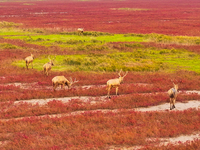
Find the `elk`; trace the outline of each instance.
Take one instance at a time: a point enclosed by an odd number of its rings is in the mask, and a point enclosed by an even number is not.
[[[54,91],[55,91],[55,90],[59,85],[63,88],[65,88],[65,85],[69,87],[67,88],[70,89],[72,85],[73,84],[77,82],[78,82],[75,78],[74,82],[70,76],[70,81],[68,80],[63,76],[56,76],[52,79],[52,83]]]
[[[172,89],[168,90],[168,94],[170,98],[170,110],[174,109],[175,108],[175,104],[178,92],[178,84],[174,84],[174,83],[173,81],[174,88],[170,88]]]
[[[54,66],[53,60],[54,61],[55,57],[54,58],[52,61],[48,55],[49,62],[43,65],[44,74],[47,76],[48,76],[49,72],[50,71],[52,66]]]
[[[116,89],[116,96],[118,93],[118,89],[120,85],[123,81],[124,77],[127,75],[128,71],[126,71],[126,73],[122,76],[121,77],[122,68],[119,73],[118,72],[119,78],[111,79],[107,81],[107,88],[108,92],[107,96],[110,98],[111,98],[110,95],[110,91],[114,86]]]
[[[33,64],[32,64],[34,57],[34,55],[32,53],[31,56],[26,57],[25,60],[26,66],[28,71],[28,67],[31,62],[32,65],[32,70],[33,68]]]
[[[79,34],[83,34],[83,30],[85,30],[83,28],[79,28],[77,29],[78,33]]]

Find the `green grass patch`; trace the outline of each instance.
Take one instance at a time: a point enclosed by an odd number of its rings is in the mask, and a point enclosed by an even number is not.
[[[199,45],[200,43],[200,37],[190,36],[172,36],[160,34],[156,34],[154,33],[152,34],[148,34],[146,35],[149,40],[155,42],[160,43],[173,44],[188,45]]]
[[[82,35],[79,35],[75,32],[55,34],[48,34],[41,32],[38,30],[25,31],[13,29],[6,29],[1,29],[0,35],[12,35],[16,34],[16,36],[5,36],[4,38],[16,39],[20,39],[32,44],[47,46],[57,46],[65,48],[67,47],[72,49],[74,51],[80,51],[85,55],[65,55],[56,57],[56,66],[53,67],[52,70],[61,71],[65,70],[76,71],[115,71],[120,69],[134,71],[157,71],[161,70],[170,71],[174,71],[178,69],[183,69],[192,71],[199,72],[200,68],[198,65],[200,63],[199,59],[199,55],[185,50],[167,49],[158,50],[157,48],[144,48],[139,42],[154,42],[170,44],[173,43],[177,44],[190,45],[200,44],[200,37],[176,36],[171,36],[159,34],[113,34],[97,32],[86,32]],[[38,70],[42,70],[42,66],[49,60],[44,56],[38,56],[40,57],[34,60],[34,68]],[[113,42],[119,42],[120,49],[128,49],[129,52],[121,52],[118,49],[111,46],[107,43],[111,43]],[[21,67],[25,66],[24,60],[13,63],[13,64]],[[4,49],[7,47],[16,48],[15,46],[7,44],[3,45],[1,43],[0,47]],[[101,53],[92,53],[95,51],[99,51]],[[136,43],[128,43],[126,42],[138,42]],[[31,35],[30,33],[36,33]],[[25,35],[23,36],[17,36],[19,35]]]
[[[50,46],[55,45],[63,47],[70,47],[75,46],[78,44],[82,44],[94,43],[94,41],[98,41],[102,43],[115,42],[152,42],[168,44],[192,45],[199,45],[200,43],[200,37],[188,36],[173,36],[151,33],[153,34],[113,34],[97,32],[84,32],[83,35],[78,35],[78,33],[76,32],[63,33],[55,34],[47,34],[42,33],[45,31],[37,30],[28,31],[30,32],[14,29],[1,29],[0,31],[0,35],[16,35],[14,36],[8,36],[4,38],[15,39],[20,39],[25,41],[29,43],[46,46]],[[23,36],[17,36],[19,35],[25,35]]]
[[[92,43],[97,43],[116,42],[143,42],[148,40],[143,37],[135,36],[125,36],[122,34],[107,35],[91,36],[86,36],[62,34],[53,34],[49,35],[37,35],[18,37],[20,36],[5,37],[8,38],[15,39],[19,39],[27,41],[29,43],[31,43],[46,46],[55,45],[61,45],[65,44],[68,45],[72,45]]]
[[[20,49],[23,48],[9,43],[0,43],[0,50],[9,49]]]
[[[33,35],[39,34],[38,33],[31,31],[24,30],[19,28],[15,28],[9,27],[11,28],[1,28],[0,31],[0,36],[3,36],[4,38],[13,39],[23,39],[25,35],[26,36]]]
[[[7,28],[14,27],[12,28],[17,27],[18,27],[22,25],[21,23],[17,23],[11,22],[1,21],[0,23],[0,27],[3,28]]]
[[[200,56],[194,53],[185,50],[167,49],[158,50],[154,49],[136,49],[131,52],[119,52],[104,54],[96,54],[74,55],[57,55],[55,61],[55,65],[51,70],[58,71],[112,71],[116,71],[121,69],[125,70],[134,71],[158,71],[160,70],[165,71],[176,71],[179,69],[188,70],[198,72],[200,72],[200,66],[198,65],[200,62]],[[34,69],[41,70],[43,65],[49,61],[47,56],[42,56],[34,60]],[[25,67],[25,63],[24,60],[20,60],[12,64],[21,67]]]

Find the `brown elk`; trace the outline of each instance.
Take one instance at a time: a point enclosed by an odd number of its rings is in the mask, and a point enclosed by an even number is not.
[[[168,90],[168,94],[170,98],[170,110],[174,109],[175,108],[175,104],[178,92],[178,84],[174,84],[174,83],[173,81],[174,88],[170,88],[172,89]]]
[[[34,55],[32,53],[31,56],[26,57],[25,60],[27,71],[28,69],[28,67],[31,62],[32,65],[32,70],[33,68],[33,63],[32,63],[34,59]]]
[[[76,83],[77,82],[78,82],[75,78],[74,82],[71,77],[69,82],[69,80],[68,80],[63,76],[56,76],[52,79],[52,83],[54,91],[55,91],[55,90],[59,85],[63,88],[65,88],[65,85],[68,86],[69,90],[71,88],[72,84]]]
[[[54,66],[54,62],[53,62],[55,58],[55,56],[53,60],[52,61],[48,55],[49,62],[43,65],[44,74],[47,76],[48,76],[49,72],[50,71],[52,66]]]
[[[107,86],[108,94],[107,94],[109,98],[111,98],[110,95],[110,91],[114,86],[116,89],[116,96],[118,93],[118,89],[120,85],[123,81],[124,77],[127,75],[128,71],[126,71],[126,72],[122,77],[121,75],[121,71],[123,70],[120,70],[119,74],[118,72],[119,78],[111,79],[107,81]]]
[[[82,28],[78,28],[77,30],[78,34],[83,34],[84,29]]]

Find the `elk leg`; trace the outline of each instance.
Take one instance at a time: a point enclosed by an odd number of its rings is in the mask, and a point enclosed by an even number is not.
[[[58,85],[53,83],[53,86],[54,92],[55,90],[57,86]]]
[[[172,107],[172,99],[170,97],[170,110],[174,109]]]
[[[173,101],[173,105],[172,107],[174,110],[175,107],[175,103],[176,99],[174,97]]]
[[[46,69],[44,67],[44,74],[46,74]]]
[[[28,71],[28,63],[26,63],[26,67]]]
[[[108,89],[108,95],[107,93],[108,98],[112,98],[110,96],[110,91],[111,87],[106,88]]]
[[[62,88],[65,89],[65,83],[63,83]]]
[[[116,95],[118,95],[118,87],[116,87]]]
[[[33,70],[33,63],[31,61],[32,67]]]

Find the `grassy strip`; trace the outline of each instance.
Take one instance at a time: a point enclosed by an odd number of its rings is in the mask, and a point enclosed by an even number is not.
[[[180,69],[194,71],[200,73],[200,66],[198,65],[200,62],[199,55],[192,52],[189,52],[185,50],[169,49],[162,49],[160,50],[148,48],[144,49],[137,48],[129,52],[118,52],[105,54],[101,54],[69,55],[57,55],[55,61],[55,66],[51,69],[54,71],[116,71],[121,69],[131,71],[157,71],[164,70],[168,72],[171,71],[175,71]],[[47,56],[40,56],[34,60],[34,69],[41,70],[43,69],[42,66],[49,61]],[[21,67],[25,66],[24,60],[20,60],[13,63],[15,65]]]
[[[112,42],[134,42],[132,41],[141,42],[153,41],[155,42],[187,44],[199,44],[199,37],[184,37],[178,36],[174,37],[170,36],[155,34],[148,34],[144,35],[140,34],[113,34],[97,32],[86,32],[81,36],[74,32],[75,33],[50,34],[46,36],[44,32],[40,32],[41,35],[27,36],[18,36],[6,37],[8,38],[21,39],[27,42],[39,45],[50,46],[58,46],[62,48],[67,47],[73,51],[76,51],[86,55],[71,55],[73,56],[65,55],[58,55],[56,61],[56,66],[51,69],[57,71],[65,71],[63,70],[72,71],[115,71],[121,69],[132,71],[158,71],[162,70],[169,71],[174,71],[178,69],[190,70],[191,71],[200,72],[199,63],[199,57],[196,53],[192,53],[182,49],[165,49],[149,48],[145,48],[140,44],[135,43],[135,44],[119,44],[122,50],[130,52],[120,52],[119,48],[112,47],[107,43]],[[42,70],[42,67],[48,60],[46,56],[38,56],[39,58],[34,61],[35,65],[35,69]],[[4,43],[0,45],[3,49],[18,49],[21,48],[14,45]],[[24,60],[18,61],[13,64],[24,68]],[[26,35],[26,32],[21,31],[21,33]],[[7,34],[7,31],[1,33]]]
[[[7,37],[5,38],[15,39],[19,39],[27,41],[27,42],[46,46],[49,45],[55,45],[55,43],[60,44],[73,44],[71,45],[76,44],[78,42],[82,44],[85,42],[89,43],[88,42],[92,43],[97,41],[104,42],[152,42],[170,44],[191,45],[199,45],[200,43],[200,37],[188,36],[174,36],[159,34],[151,33],[153,34],[133,34],[135,33],[127,34],[113,34],[97,32],[84,32],[83,35],[77,35],[79,34],[75,32],[63,33],[58,33],[52,34],[42,30],[37,29],[31,30],[29,32],[17,29],[11,29],[13,30],[2,29],[2,35],[23,35],[27,37],[19,36],[15,36]],[[40,35],[36,35],[39,34],[40,32]]]
[[[118,48],[111,47],[106,43],[113,42],[131,42],[135,41],[139,42],[150,41],[149,39],[156,39],[156,42],[170,43],[170,41],[175,41],[180,40],[180,43],[187,44],[188,41],[194,40],[198,43],[198,37],[173,37],[164,35],[152,34],[145,35],[131,34],[121,35],[123,34],[115,34],[113,35],[105,33],[99,33],[87,32],[82,36],[76,35],[76,33],[57,34],[28,36],[24,37],[24,36],[18,37],[20,36],[6,37],[11,38],[22,39],[28,42],[40,45],[49,46],[56,45],[63,48],[64,47],[72,48],[73,51],[77,51],[81,52],[86,55],[71,55],[73,56],[65,55],[58,55],[56,59],[56,66],[51,69],[57,71],[65,71],[63,70],[72,71],[115,71],[121,69],[132,71],[160,71],[158,70],[174,71],[178,69],[183,69],[198,72],[200,72],[199,63],[199,55],[182,49],[168,49],[146,48],[142,47],[142,45],[137,43],[133,44],[119,44],[124,51],[128,50],[130,52],[119,52]],[[34,61],[34,68],[38,70],[42,70],[42,67],[48,60],[46,56],[39,56],[39,58]],[[12,49],[21,48],[14,45],[4,43],[0,45],[3,49],[7,48]],[[24,68],[24,60],[13,63],[13,64]],[[95,52],[96,54],[91,55],[87,53],[92,53]],[[100,53],[96,53],[97,51]],[[107,53],[106,55],[103,53]]]
[[[91,35],[92,36],[87,35],[85,36],[66,34],[52,34],[48,35],[35,35],[23,37],[15,36],[10,37],[6,37],[6,38],[13,39],[19,39],[24,40],[29,43],[46,46],[56,45],[62,47],[70,47],[85,44],[83,45],[94,44],[112,42],[133,42],[137,41],[138,42],[143,42],[148,40],[144,38],[137,36],[124,36],[123,34],[105,35],[99,35],[95,36]]]

